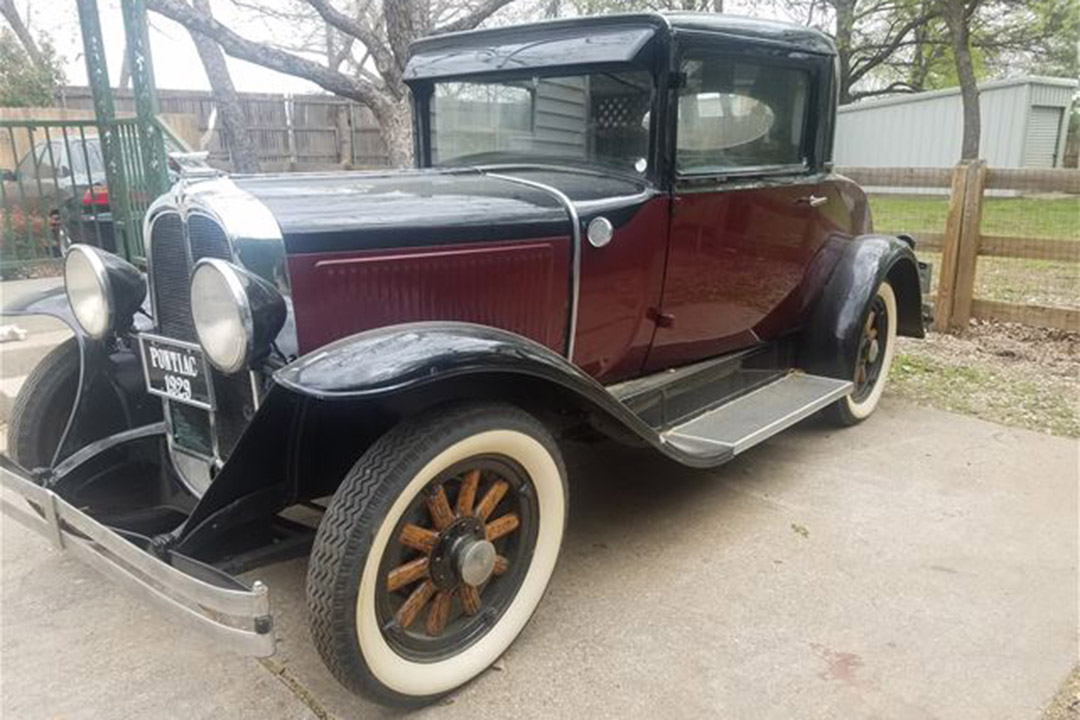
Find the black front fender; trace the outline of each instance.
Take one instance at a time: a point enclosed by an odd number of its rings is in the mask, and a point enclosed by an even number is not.
[[[384,327],[345,338],[313,352],[274,373],[275,384],[322,405],[363,406],[372,414],[397,420],[441,403],[472,400],[502,400],[548,416],[583,420],[612,437],[629,443],[650,445],[683,463],[700,466],[712,465],[727,458],[689,456],[664,441],[658,433],[586,373],[549,348],[514,333],[487,326],[458,322],[423,322]]]
[[[71,310],[66,294],[65,286],[61,285],[33,293],[6,304],[0,312],[3,316],[25,316],[36,315],[53,317],[65,323],[77,337],[82,337],[83,333]]]
[[[841,378],[849,378],[853,375],[859,342],[871,300],[881,282],[887,279],[896,293],[899,335],[921,338],[925,335],[922,317],[922,299],[916,258],[909,244],[897,237],[881,235],[865,235],[854,239],[845,249],[815,304],[809,324],[804,330],[800,350],[800,366],[808,372]]]
[[[302,396],[324,402],[360,402],[377,405],[394,415],[403,415],[436,402],[468,398],[523,400],[526,406],[562,401],[564,407],[602,415],[642,440],[659,447],[662,443],[654,430],[610,394],[604,387],[553,350],[519,335],[488,326],[458,322],[422,322],[385,327],[344,338],[307,355],[275,373],[274,380],[280,386]]]
[[[82,449],[71,442],[72,435],[79,435],[93,440],[102,437],[108,431],[126,430],[161,421],[161,405],[145,391],[140,358],[135,351],[133,342],[121,342],[117,339],[95,340],[85,334],[73,314],[64,286],[60,285],[31,294],[5,305],[0,312],[4,317],[45,316],[60,320],[71,330],[78,345],[80,356],[79,382],[74,404],[63,434],[58,443],[53,465],[72,453]],[[90,410],[94,403],[115,400],[116,404],[108,406],[117,409],[120,414],[101,426],[100,418],[95,418]],[[146,315],[138,313],[135,317],[136,330],[148,330],[152,323]],[[82,424],[81,433],[74,432]]]

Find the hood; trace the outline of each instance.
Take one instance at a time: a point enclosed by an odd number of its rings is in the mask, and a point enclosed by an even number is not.
[[[233,178],[236,185],[262,202],[276,219],[289,254],[315,253],[433,245],[450,243],[507,240],[568,234],[568,215],[557,199],[548,192],[502,179],[489,177],[475,170],[443,171],[414,171],[255,176]]]
[[[489,175],[477,169],[431,170],[356,173],[265,175],[232,178],[237,187],[263,203],[279,225],[288,255],[423,246],[468,242],[498,241],[569,235],[569,216],[559,200],[549,191]],[[559,190],[573,202],[584,219],[591,211],[648,194],[643,182],[569,170],[517,168],[498,170],[498,174],[544,184]]]

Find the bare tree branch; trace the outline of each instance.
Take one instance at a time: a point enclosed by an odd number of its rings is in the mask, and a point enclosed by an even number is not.
[[[196,11],[179,0],[147,0],[148,8],[193,30],[213,38],[227,54],[281,72],[308,80],[333,93],[368,104],[374,113],[389,112],[389,102],[371,82],[362,78],[353,78],[332,70],[313,61],[246,39],[214,19]]]
[[[937,15],[935,12],[915,17],[904,23],[897,29],[890,33],[892,39],[883,45],[880,50],[858,63],[853,65],[850,71],[850,84],[853,84],[863,77],[868,71],[878,66],[894,53],[914,29],[927,22]]]
[[[484,0],[476,8],[462,16],[437,28],[433,32],[440,33],[456,32],[474,29],[493,14],[514,0]]]
[[[45,64],[45,60],[32,36],[20,16],[13,0],[0,0],[0,13],[11,27],[30,59],[37,66],[42,68]]]
[[[356,19],[339,11],[327,0],[306,0],[307,4],[314,8],[327,24],[358,40],[372,56],[379,71],[391,85],[396,84],[396,79],[400,77],[400,71],[385,41],[368,25],[361,20],[364,13],[362,9]],[[365,7],[370,3],[365,3]]]

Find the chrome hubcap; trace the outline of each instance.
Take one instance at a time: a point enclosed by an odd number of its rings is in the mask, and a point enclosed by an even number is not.
[[[484,540],[466,542],[464,546],[457,554],[457,571],[463,582],[473,586],[479,586],[488,580],[494,571],[497,553],[494,545],[490,541]]]

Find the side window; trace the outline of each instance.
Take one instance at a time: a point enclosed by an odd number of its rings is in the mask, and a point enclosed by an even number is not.
[[[765,170],[806,164],[806,131],[810,77],[805,70],[785,66],[738,60],[728,57],[683,60],[681,69],[687,79],[679,93],[678,108],[676,167],[680,174],[707,174],[756,169]]]

